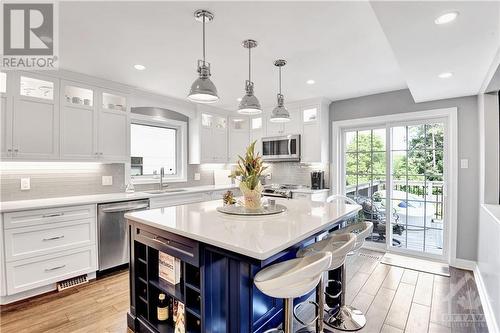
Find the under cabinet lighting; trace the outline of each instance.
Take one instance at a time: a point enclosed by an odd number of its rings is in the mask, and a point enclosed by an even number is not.
[[[310,79],[305,82],[309,85],[311,85],[315,84],[315,80]]]
[[[136,64],[135,66],[134,64],[134,68],[137,70],[142,71],[146,69],[146,68],[145,66],[140,64]]]

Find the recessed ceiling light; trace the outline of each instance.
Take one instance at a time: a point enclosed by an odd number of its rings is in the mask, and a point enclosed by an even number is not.
[[[134,68],[137,70],[140,70],[141,71],[146,69],[147,68],[143,65],[137,64],[135,66],[134,64]]]
[[[240,102],[241,102],[242,98],[237,98],[237,101]]]
[[[437,76],[442,79],[450,78],[454,75],[453,74],[452,72],[445,72],[441,73]]]
[[[452,11],[439,16],[435,19],[435,24],[440,25],[445,24],[451,22],[455,20],[459,14],[457,11]]]
[[[310,85],[311,85],[315,84],[315,80],[310,79],[305,82]]]

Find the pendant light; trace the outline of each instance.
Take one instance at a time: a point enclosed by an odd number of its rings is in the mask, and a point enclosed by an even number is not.
[[[198,61],[198,67],[197,71],[199,74],[199,78],[195,80],[191,87],[188,97],[189,100],[198,103],[213,103],[218,101],[219,99],[215,85],[210,79],[211,74],[210,71],[210,63],[205,61],[205,24],[212,21],[214,19],[214,15],[208,11],[199,9],[194,13],[195,19],[203,23],[203,59]]]
[[[248,39],[242,42],[243,47],[248,49],[248,79],[245,86],[246,93],[241,100],[240,105],[239,103],[238,113],[247,115],[251,115],[258,114],[262,112],[261,106],[257,98],[254,94],[254,84],[251,80],[251,49],[257,47],[257,41],[250,39]]]
[[[289,122],[290,120],[290,116],[288,111],[284,105],[284,97],[281,92],[281,68],[286,65],[286,60],[278,59],[273,64],[279,68],[279,92],[277,95],[277,106],[273,110],[270,118],[270,122],[280,123]]]

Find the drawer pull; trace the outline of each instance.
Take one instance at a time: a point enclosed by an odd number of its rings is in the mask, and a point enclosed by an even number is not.
[[[46,272],[48,272],[64,268],[65,267],[67,266],[65,265],[60,265],[62,266],[58,266],[50,268],[46,268],[45,271]]]
[[[55,217],[62,216],[65,214],[62,212],[58,212],[60,213],[47,214],[43,215],[43,218]]]
[[[162,237],[155,236],[151,239],[161,244],[166,247],[182,253],[190,257],[194,257],[195,256],[191,253],[176,247],[170,245],[170,241],[165,239],[166,240],[164,241],[160,240],[160,238],[163,239]]]
[[[48,238],[43,238],[43,241],[48,241],[60,239],[64,238],[64,235],[59,235],[61,236],[56,236]]]

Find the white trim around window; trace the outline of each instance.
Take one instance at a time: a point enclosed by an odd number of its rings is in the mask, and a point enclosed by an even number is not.
[[[176,134],[177,154],[176,159],[177,163],[176,167],[177,171],[175,175],[166,175],[162,178],[164,182],[187,182],[187,156],[188,152],[187,131],[188,126],[187,122],[160,117],[131,113],[131,124],[136,124],[153,126],[176,129]],[[145,175],[147,176],[138,176],[130,177],[130,160],[126,165],[126,179],[134,184],[154,184],[160,182],[159,176]]]
[[[332,194],[343,194],[344,189],[343,150],[343,132],[350,129],[362,130],[363,128],[384,127],[400,123],[417,122],[424,120],[435,119],[445,119],[449,140],[447,149],[448,153],[447,158],[449,162],[448,175],[448,182],[446,190],[450,205],[447,209],[447,213],[449,217],[450,225],[448,229],[449,250],[447,253],[446,261],[452,265],[457,261],[456,252],[457,242],[457,231],[458,165],[458,134],[457,107],[446,108],[381,116],[353,119],[342,121],[332,121],[332,151],[331,182]]]

